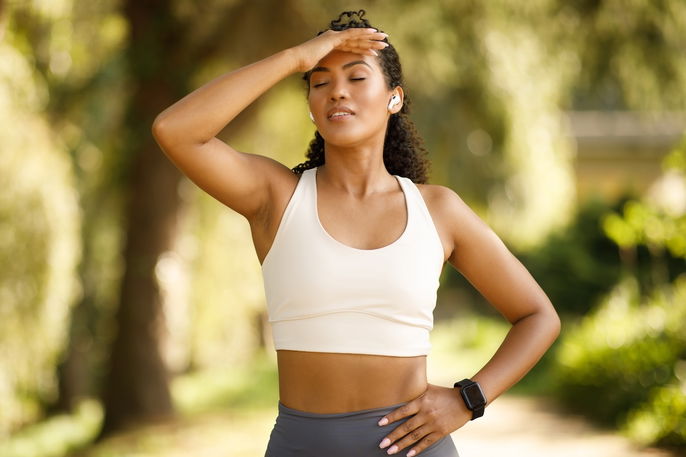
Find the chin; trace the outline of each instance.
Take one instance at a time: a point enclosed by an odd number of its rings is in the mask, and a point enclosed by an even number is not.
[[[338,147],[353,147],[362,144],[371,140],[376,136],[374,132],[366,131],[361,131],[357,129],[331,129],[327,131],[318,130],[320,134],[326,143]]]
[[[342,147],[349,147],[357,145],[364,141],[365,136],[341,132],[333,132],[322,133],[320,130],[320,135],[323,137],[325,142],[333,146]]]

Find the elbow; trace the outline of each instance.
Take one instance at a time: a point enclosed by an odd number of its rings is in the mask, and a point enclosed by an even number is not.
[[[151,132],[153,137],[162,150],[167,154],[174,146],[176,140],[172,136],[168,120],[167,120],[159,114],[153,122],[151,126]]]
[[[163,133],[165,128],[164,119],[160,113],[154,120],[151,126],[151,131],[154,138],[159,142],[161,137],[165,134]]]
[[[550,305],[549,310],[546,317],[547,326],[551,340],[551,344],[560,336],[562,324],[560,317],[552,305]]]
[[[152,135],[158,144],[166,153],[184,147],[187,145],[204,144],[208,140],[197,139],[188,134],[188,130],[185,125],[173,117],[169,117],[162,111],[154,120],[151,126],[151,131]]]
[[[537,314],[539,314],[539,320],[543,334],[545,334],[551,346],[561,334],[562,324],[561,319],[554,306],[548,297],[545,296],[541,298],[537,307]]]
[[[552,345],[555,341],[560,336],[562,324],[559,316],[549,299],[541,302],[532,312],[510,323],[514,325],[522,321],[527,321],[532,323],[536,328],[535,332],[539,335],[541,339],[547,341],[548,345]]]

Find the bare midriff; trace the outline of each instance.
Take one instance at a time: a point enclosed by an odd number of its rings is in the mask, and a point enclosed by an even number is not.
[[[426,364],[426,356],[402,357],[378,355],[277,350],[280,402],[289,408],[316,413],[341,413],[383,407],[409,401],[421,395],[427,389]]]

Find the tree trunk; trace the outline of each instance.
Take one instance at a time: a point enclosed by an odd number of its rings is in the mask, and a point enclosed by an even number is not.
[[[125,268],[117,317],[118,332],[112,348],[109,373],[104,394],[105,417],[103,433],[123,427],[127,422],[169,415],[172,411],[167,372],[158,347],[158,337],[162,320],[161,297],[155,274],[155,268],[158,258],[171,246],[179,201],[177,189],[181,175],[152,143],[138,151],[134,162],[125,253]]]
[[[219,12],[223,17],[201,42],[193,41],[199,29],[190,25],[181,25],[173,18],[171,0],[127,0],[123,9],[130,25],[131,35],[128,53],[132,97],[122,133],[131,154],[130,196],[128,204],[124,269],[116,321],[118,328],[110,354],[109,367],[102,396],[105,413],[100,438],[138,422],[166,417],[173,414],[167,371],[159,349],[158,338],[163,315],[160,291],[155,276],[155,266],[161,254],[170,249],[173,244],[180,201],[178,187],[182,175],[155,143],[150,131],[155,115],[188,93],[188,82],[195,68],[227,46],[236,60],[246,60],[248,52],[252,60],[283,47],[283,42],[292,43],[292,38],[302,32],[302,19],[293,12],[291,1],[271,0],[258,4],[246,0],[234,3]],[[269,30],[281,18],[287,18],[290,22],[283,22],[260,40],[254,29]],[[231,124],[234,128],[251,116],[249,112]]]
[[[180,202],[178,188],[181,174],[156,145],[150,131],[151,122],[160,110],[174,102],[177,94],[169,85],[157,79],[169,66],[167,57],[172,52],[176,39],[166,41],[174,27],[168,0],[137,1],[131,0],[125,6],[125,13],[131,26],[131,40],[128,54],[133,93],[124,130],[132,156],[128,198],[126,238],[124,253],[124,270],[116,319],[117,333],[110,353],[109,370],[102,397],[105,415],[100,437],[138,422],[167,417],[173,414],[167,369],[161,355],[158,343],[163,318],[161,296],[155,273],[155,267],[160,256],[172,246]]]

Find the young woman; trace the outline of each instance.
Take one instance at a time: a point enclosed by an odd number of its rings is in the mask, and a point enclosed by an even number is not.
[[[262,265],[268,309],[278,361],[280,395],[278,414],[266,451],[267,457],[312,456],[373,456],[399,453],[439,457],[458,456],[449,434],[482,414],[485,407],[525,375],[559,335],[560,321],[546,294],[496,235],[449,187],[426,184],[428,161],[408,115],[399,57],[384,33],[372,28],[361,11],[344,13],[315,38],[210,81],[159,114],[153,125],[154,136],[170,160],[201,188],[248,219],[257,255]],[[446,261],[463,274],[513,326],[493,358],[470,378],[446,387],[427,383],[426,360],[439,275]],[[294,72],[305,72],[311,118],[317,129],[305,162],[292,169],[261,155],[239,152],[215,137],[235,116],[276,83]]]

